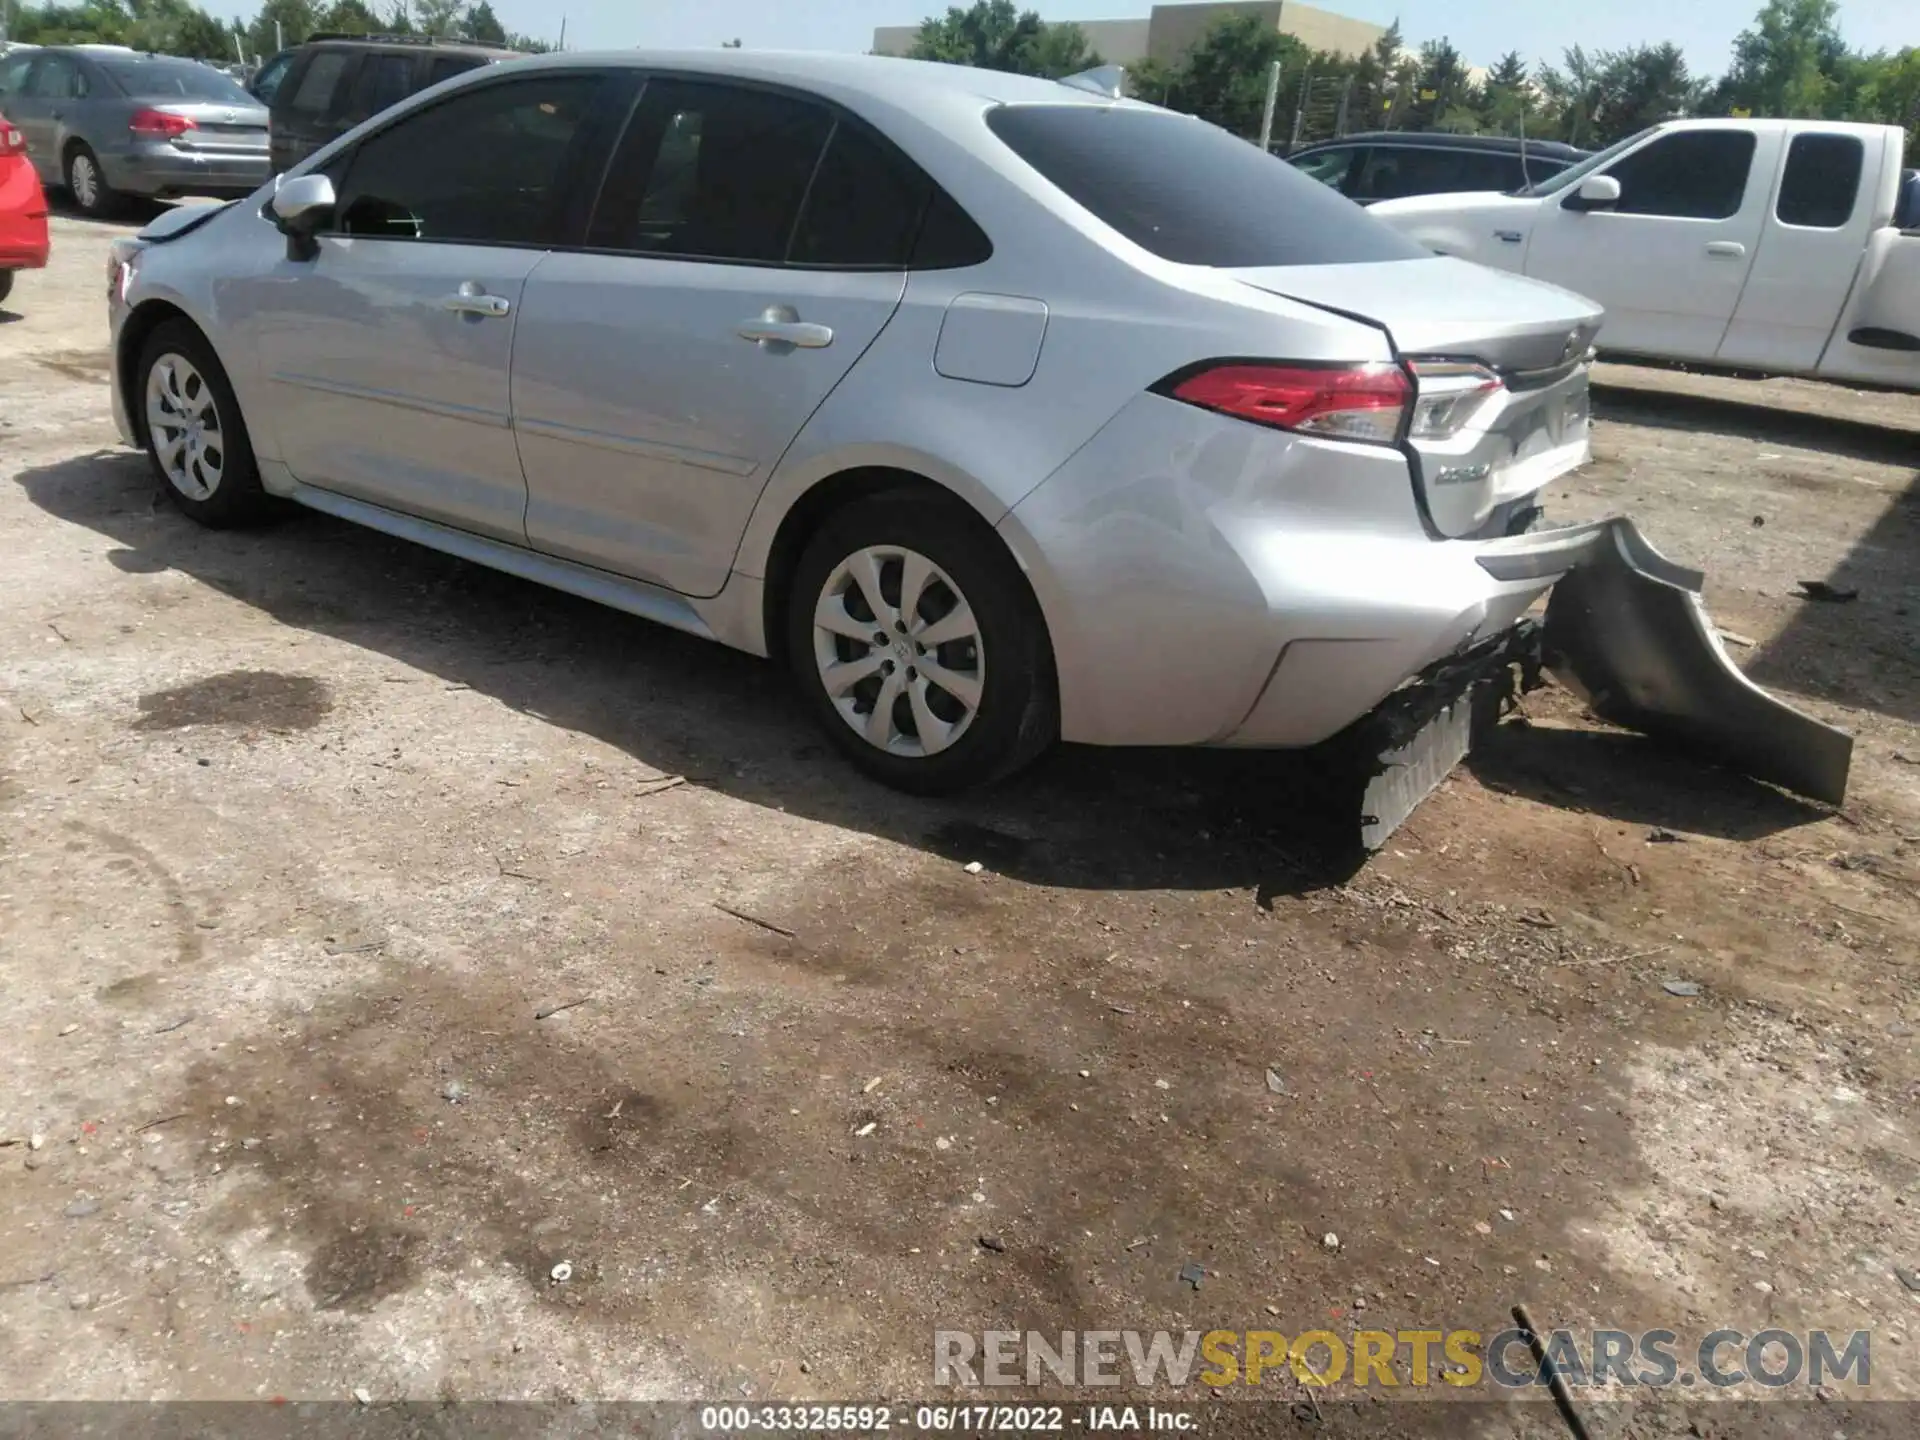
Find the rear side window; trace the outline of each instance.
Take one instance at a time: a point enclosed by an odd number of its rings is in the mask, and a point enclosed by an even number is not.
[[[786,95],[726,84],[664,80],[649,83],[637,108],[594,223],[594,243],[610,248],[693,258],[777,264],[785,259],[799,213],[834,122],[826,109]]]
[[[843,120],[836,125],[813,177],[788,256],[790,264],[903,269],[908,265],[931,190],[931,182],[896,150],[867,130]]]
[[[320,50],[313,54],[304,72],[300,74],[286,105],[292,112],[307,117],[315,118],[338,112],[344,108],[344,96],[336,100],[336,94],[352,63],[352,56],[343,50]]]
[[[1804,133],[1792,138],[1775,214],[1783,224],[1813,228],[1837,229],[1845,226],[1852,217],[1864,164],[1864,145],[1858,137],[1848,135]]]
[[[468,89],[398,120],[356,147],[340,183],[339,228],[342,233],[373,238],[545,246],[556,241],[564,206],[568,165],[575,139],[603,83],[599,75],[555,71],[525,79]]]
[[[0,98],[21,91],[25,83],[27,73],[37,57],[33,51],[27,51],[0,61]]]
[[[484,62],[471,58],[459,56],[442,55],[434,58],[431,63],[425,85],[429,87],[478,67]]]
[[[1357,263],[1423,258],[1429,253],[1283,160],[1204,122],[1156,110],[1086,105],[1006,105],[988,111],[988,127],[1016,154],[1064,194],[1130,241],[1164,259],[1200,266],[1243,267]]]
[[[1355,199],[1378,200],[1420,195],[1470,191],[1511,190],[1522,183],[1518,155],[1497,151],[1448,149],[1443,147],[1375,146],[1350,193]]]
[[[364,120],[407,98],[413,91],[415,57],[407,54],[373,52],[365,55],[354,79],[349,114],[354,121]]]
[[[1711,220],[1726,219],[1740,212],[1757,140],[1753,132],[1730,130],[1685,130],[1666,134],[1619,160],[1604,172],[1619,181],[1623,193],[1614,213]]]

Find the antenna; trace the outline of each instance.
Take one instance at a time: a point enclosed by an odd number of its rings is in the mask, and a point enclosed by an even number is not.
[[[1061,79],[1059,83],[1108,98],[1117,99],[1124,98],[1126,74],[1125,67],[1118,65],[1107,65],[1081,72]]]

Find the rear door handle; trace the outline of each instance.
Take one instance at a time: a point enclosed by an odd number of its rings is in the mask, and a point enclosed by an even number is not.
[[[1744,243],[1729,241],[1714,241],[1707,244],[1706,251],[1709,256],[1717,258],[1743,258],[1747,252]]]
[[[1509,230],[1496,230],[1493,237],[1504,243],[1515,244],[1521,243],[1524,238],[1522,232]]]
[[[512,303],[504,298],[486,293],[476,282],[463,282],[454,294],[444,297],[441,303],[445,310],[460,314],[495,318],[508,316]]]
[[[797,311],[789,305],[770,305],[759,317],[742,323],[736,330],[740,338],[756,342],[768,349],[804,348],[811,349],[827,347],[833,339],[833,329],[824,325],[801,321]]]

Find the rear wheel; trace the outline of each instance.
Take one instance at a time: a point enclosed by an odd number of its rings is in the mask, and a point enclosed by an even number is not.
[[[99,217],[110,214],[117,206],[119,195],[107,184],[97,158],[84,144],[73,146],[68,156],[66,170],[67,187],[76,207],[88,216]]]
[[[15,271],[8,269],[0,269],[0,302],[5,302],[13,287]]]
[[[236,397],[210,344],[196,327],[184,320],[172,320],[157,326],[143,347],[136,371],[135,403],[140,406],[148,453],[156,472],[176,504],[194,520],[219,529],[254,520],[266,511],[268,504]]]
[[[992,781],[1030,761],[1056,737],[1058,725],[1051,655],[1043,622],[1025,581],[997,536],[959,501],[924,491],[901,491],[860,501],[830,517],[808,545],[795,571],[787,608],[787,654],[799,684],[830,738],[858,767],[887,784],[917,793],[949,793]]]

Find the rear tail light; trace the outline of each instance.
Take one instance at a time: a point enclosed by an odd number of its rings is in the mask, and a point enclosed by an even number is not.
[[[136,135],[157,138],[173,138],[197,128],[196,122],[189,117],[153,109],[142,109],[134,114],[129,124],[129,131]]]
[[[9,123],[4,116],[0,116],[0,158],[7,158],[24,155],[26,151],[24,138],[20,131]]]
[[[1436,361],[1413,361],[1412,368],[1417,386],[1409,438],[1416,440],[1444,440],[1467,427],[1490,399],[1505,390],[1501,377],[1486,367],[1466,362]]]
[[[1414,390],[1403,370],[1391,364],[1332,365],[1277,362],[1226,362],[1207,366],[1167,385],[1163,392],[1183,402],[1267,426],[1335,439],[1390,444],[1399,439]]]

